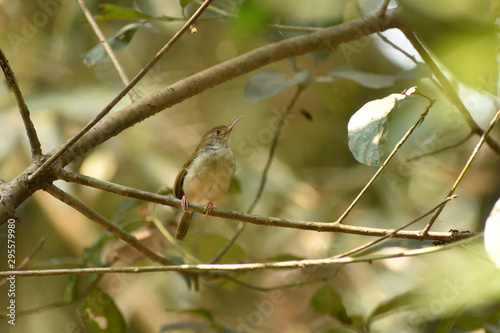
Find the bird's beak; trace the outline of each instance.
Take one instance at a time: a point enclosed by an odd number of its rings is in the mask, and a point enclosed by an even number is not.
[[[241,115],[240,117],[236,118],[227,128],[227,132],[230,133],[236,124],[239,122],[242,117]]]

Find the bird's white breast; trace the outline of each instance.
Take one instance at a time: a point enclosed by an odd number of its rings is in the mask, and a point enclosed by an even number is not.
[[[184,180],[183,189],[189,201],[205,205],[210,202],[215,204],[216,202],[220,201],[227,191],[234,175],[236,166],[234,157],[229,147],[221,148],[209,148],[200,150],[188,169]]]

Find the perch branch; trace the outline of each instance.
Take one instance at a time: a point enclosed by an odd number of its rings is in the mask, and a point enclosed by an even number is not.
[[[210,215],[227,219],[261,225],[290,228],[323,232],[338,232],[368,236],[381,237],[393,231],[392,229],[385,229],[354,226],[328,222],[299,221],[281,218],[247,214],[238,212],[220,209],[214,207],[211,212]],[[170,196],[166,196],[139,190],[125,186],[104,181],[74,173],[64,171],[59,178],[68,182],[72,182],[125,196],[181,209],[181,200]],[[459,233],[451,232],[431,232],[425,235],[424,239],[446,242],[450,242],[471,237],[472,235],[468,233]],[[421,231],[411,231],[401,230],[394,234],[392,237],[422,240]],[[189,205],[188,210],[200,213],[204,213],[204,206],[193,203]]]

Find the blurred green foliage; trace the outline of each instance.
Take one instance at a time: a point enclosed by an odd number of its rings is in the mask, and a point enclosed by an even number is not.
[[[124,132],[74,162],[67,168],[87,175],[153,192],[171,187],[177,173],[206,129],[245,116],[233,136],[233,148],[238,164],[236,180],[241,190],[230,192],[218,206],[246,212],[256,193],[279,117],[296,92],[297,83],[306,86],[285,123],[263,195],[254,213],[308,221],[335,221],[376,170],[357,162],[348,149],[347,125],[351,116],[365,104],[416,85],[424,95],[437,99],[429,114],[345,221],[349,224],[383,228],[396,228],[429,210],[445,197],[477,141],[476,137],[453,149],[412,161],[407,160],[455,144],[469,134],[469,128],[444,93],[429,80],[430,72],[400,32],[390,30],[383,35],[413,56],[416,63],[374,35],[317,53],[282,61],[225,83],[170,108]],[[224,279],[202,280],[199,293],[189,289],[183,277],[174,273],[107,275],[97,282],[100,287],[81,299],[96,276],[70,280],[66,276],[17,278],[18,313],[63,300],[76,299],[73,303],[19,317],[15,328],[0,320],[0,331],[32,332],[43,326],[47,332],[83,331],[98,310],[77,312],[89,297],[101,298],[117,324],[115,331],[142,332],[178,330],[256,332],[411,332],[484,330],[489,333],[499,329],[500,298],[499,273],[480,245],[462,246],[436,254],[337,267],[315,267],[286,271],[255,272],[236,275],[247,287]],[[99,44],[76,2],[59,0],[0,2],[0,44],[15,71],[45,153],[76,133],[118,93],[122,86],[112,65],[104,61],[88,67],[82,57]],[[178,80],[263,45],[301,34],[300,27],[322,27],[343,23],[378,10],[384,1],[343,0],[287,1],[215,1],[197,24],[197,33],[185,35],[135,88],[144,97]],[[460,0],[400,1],[404,22],[425,45],[460,92],[467,88],[468,95],[461,95],[478,125],[485,126],[498,106],[498,28],[495,24],[497,1]],[[27,269],[70,268],[114,263],[118,265],[150,264],[86,218],[44,193],[37,193],[16,211],[22,222],[16,226],[17,257],[20,262],[43,236],[48,240],[28,265]],[[138,28],[124,40],[118,58],[131,78],[147,63],[199,5],[200,1],[125,1],[86,1],[107,38],[113,36],[130,23]],[[221,259],[227,263],[318,258],[336,255],[370,240],[365,237],[248,225],[229,254]],[[460,230],[481,231],[486,217],[500,193],[499,157],[485,147],[458,189],[459,198],[448,205],[432,229],[437,231]],[[150,227],[151,206],[85,187],[57,182],[61,187],[112,221],[131,231],[148,246],[174,259],[181,255]],[[0,85],[0,178],[8,182],[27,166],[30,152],[15,100],[6,85]],[[207,263],[217,254],[236,228],[236,222],[199,216],[183,246]],[[387,144],[391,149],[425,109],[426,100],[410,98],[401,103],[391,120]],[[170,232],[176,226],[178,210],[159,206],[157,213]],[[429,245],[426,241],[389,243],[378,251],[388,253]],[[0,269],[5,270],[5,248],[0,249]],[[275,29],[274,24],[294,25],[293,31]],[[4,308],[5,285],[0,288],[0,305]],[[498,142],[500,132],[497,125],[491,136]],[[131,102],[126,97],[114,110]]]

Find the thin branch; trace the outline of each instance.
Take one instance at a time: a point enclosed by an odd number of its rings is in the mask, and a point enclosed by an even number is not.
[[[15,96],[19,109],[22,118],[26,129],[31,149],[31,153],[33,158],[38,157],[42,155],[41,145],[37,135],[37,133],[33,123],[30,117],[30,112],[25,102],[19,86],[18,87],[17,81],[14,74],[2,49],[0,47],[0,65],[2,68],[7,81]]]
[[[217,217],[260,225],[308,230],[323,232],[338,232],[368,236],[380,237],[392,231],[391,229],[372,228],[340,224],[341,223],[321,222],[299,221],[281,218],[247,214],[234,211],[226,210],[214,207],[209,215]],[[180,209],[182,205],[180,200],[171,196],[166,196],[139,190],[125,186],[108,182],[79,174],[63,171],[59,177],[59,179],[84,185],[124,196],[178,208]],[[424,239],[446,242],[450,242],[471,237],[471,233],[441,232],[431,232],[424,236]],[[415,239],[422,240],[420,231],[409,231],[401,230],[392,236],[398,238]],[[193,203],[189,205],[188,210],[199,213],[203,213],[205,206]]]
[[[429,104],[419,118],[414,124],[406,133],[400,141],[396,145],[392,151],[373,176],[370,180],[364,187],[350,205],[339,218],[336,222],[341,224],[343,221],[354,207],[366,191],[376,179],[380,174],[389,162],[413,132],[422,122],[428,113],[430,109],[435,102],[435,100],[430,100]]]
[[[111,110],[139,81],[179,39],[185,32],[189,30],[196,20],[202,13],[210,3],[213,0],[206,0],[184,25],[167,43],[155,56],[132,80],[101,112],[78,133],[68,141],[58,148],[56,150],[34,173],[29,176],[28,180],[32,181],[46,170],[57,159],[65,152],[69,150],[74,144],[99,122],[102,118],[108,114]]]
[[[456,199],[458,196],[454,195],[445,199],[445,200],[432,209],[426,213],[402,226],[389,232],[385,235],[375,240],[362,245],[346,252],[332,257],[330,258],[341,258],[346,257],[366,249],[367,248],[377,244],[390,237],[391,237],[399,231],[403,230],[426,217],[431,214],[439,208],[445,205],[449,201]]]
[[[286,122],[286,119],[297,101],[300,95],[306,86],[304,85],[298,85],[296,91],[289,104],[285,108],[284,112],[282,114],[274,134],[273,140],[270,149],[267,162],[263,170],[260,184],[254,200],[247,211],[248,214],[252,213],[262,195],[267,180],[267,176],[272,163],[279,140],[281,134]],[[232,236],[225,245],[219,252],[210,262],[212,264],[218,262],[222,256],[226,253],[243,231],[247,223],[240,223]]]
[[[487,128],[483,133],[480,139],[462,170],[448,194],[448,197],[453,194],[473,162],[482,146],[487,139],[490,132],[500,117],[500,111],[499,109],[490,122]],[[432,218],[424,229],[422,233],[423,237],[427,234],[438,217],[446,205],[442,205],[438,210]]]
[[[414,157],[406,160],[406,162],[413,162],[422,158],[440,153],[447,150],[455,148],[463,144],[471,138],[474,134],[473,132],[470,132],[467,136],[458,142],[454,144],[446,146],[443,147],[434,151],[420,155]]]
[[[451,249],[451,248],[480,239],[483,235],[478,235],[476,238],[450,244],[398,252],[390,254],[363,256],[355,258],[350,257],[331,259],[333,258],[311,259],[266,263],[221,264],[176,265],[168,266],[111,267],[67,269],[34,270],[18,271],[0,271],[0,277],[5,276],[13,275],[17,277],[38,276],[73,275],[96,274],[119,273],[126,273],[131,274],[173,271],[192,274],[205,272],[213,274],[217,272],[245,272],[259,270],[282,269],[295,269],[314,266],[325,266],[339,264],[345,264],[367,262],[397,258],[419,256]]]
[[[451,83],[437,65],[413,32],[403,28],[402,31],[424,61],[429,67],[443,88],[446,95],[451,102],[457,109],[468,125],[474,133],[482,136],[484,133],[482,129],[475,123],[469,112],[461,100]],[[500,155],[500,146],[492,137],[487,136],[485,140],[489,147],[499,155]]]
[[[83,0],[77,0],[80,7],[90,25],[94,31],[99,40],[114,66],[125,87],[129,84],[129,80],[124,70],[118,60],[107,40],[99,27],[92,14],[85,4]],[[130,88],[129,95],[132,101],[134,101],[139,97],[133,88]]]
[[[163,265],[169,265],[176,264],[172,261],[159,255],[145,246],[132,235],[109,221],[104,217],[86,206],[77,199],[61,190],[53,185],[51,185],[44,190],[53,196],[76,210],[91,220],[95,222],[115,236],[127,243],[150,259]]]

